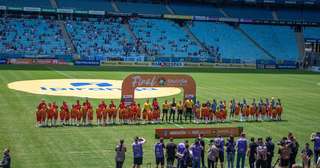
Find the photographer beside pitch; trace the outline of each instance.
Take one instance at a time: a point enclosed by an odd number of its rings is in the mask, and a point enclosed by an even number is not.
[[[11,164],[11,160],[10,151],[7,147],[5,150],[4,148],[3,154],[3,158],[0,163],[0,167],[5,168],[10,168]]]

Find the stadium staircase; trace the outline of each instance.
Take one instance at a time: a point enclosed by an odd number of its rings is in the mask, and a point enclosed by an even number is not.
[[[305,55],[304,48],[304,36],[303,32],[295,32],[295,36],[297,43],[297,45],[299,53],[299,58],[298,56],[297,61],[303,61]]]
[[[183,26],[182,29],[188,34],[192,41],[196,43],[199,47],[205,49],[205,51],[209,53],[211,55],[215,56],[214,53],[211,52],[206,45],[199,40],[192,32],[190,29],[191,28],[187,26]]]
[[[137,41],[138,39],[137,37],[132,30],[131,26],[127,23],[127,22],[123,24],[126,30],[127,30],[134,41]],[[138,49],[140,53],[141,53],[148,56],[150,55],[147,51],[142,48],[146,48],[143,46],[140,46],[139,49],[137,45],[137,47]],[[111,3],[113,10],[117,12],[120,12],[120,10],[116,3],[112,0]]]
[[[269,51],[265,49],[250,36],[249,34],[239,27],[236,28],[249,40],[259,49],[264,52],[267,56],[268,56],[270,57],[265,59],[271,59],[275,60],[276,58],[276,57],[272,55]]]
[[[231,17],[222,9],[224,8],[219,8],[221,7],[218,8],[219,12],[223,14],[223,16],[227,18],[227,17]]]
[[[277,15],[276,11],[273,10],[272,13],[273,20],[279,20],[278,16]]]
[[[170,14],[175,14],[173,9],[167,4],[165,6],[167,10],[168,10]]]

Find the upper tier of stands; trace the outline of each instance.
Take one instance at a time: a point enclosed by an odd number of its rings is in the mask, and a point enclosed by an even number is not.
[[[49,0],[0,0],[0,5],[10,6],[15,7],[35,7],[48,8],[52,8],[50,3]]]
[[[169,13],[169,12],[163,4],[158,4],[146,3],[142,3],[134,2],[136,3],[126,2],[116,2],[116,3],[118,7],[121,12],[134,13],[152,14],[164,14]]]
[[[271,20],[273,19],[272,15],[272,11],[267,9],[262,8],[248,7],[224,7],[223,9],[230,17],[239,18],[257,19],[266,19]]]
[[[158,55],[162,56],[179,57],[191,57],[196,56],[194,57],[208,56],[207,52],[203,51],[196,43],[192,41],[188,34],[180,27],[174,22],[169,20],[147,19],[131,19],[129,22],[134,32],[143,46],[145,46],[151,55],[158,56]]]
[[[295,61],[298,57],[299,53],[298,50],[297,43],[294,32],[290,27],[286,26],[261,25],[253,25],[245,24],[240,26],[245,31],[262,47],[272,54],[272,55],[278,59],[283,60],[291,60]]]
[[[212,45],[219,49],[222,59],[240,59],[246,62],[253,62],[257,59],[265,59],[269,57],[263,52],[259,49],[241,33],[238,29],[223,23],[201,22],[193,22],[191,27],[191,31],[197,36],[199,40],[206,44],[208,46]]]
[[[39,19],[6,19],[0,18],[0,53],[24,54],[29,55],[48,55],[52,56],[59,55],[65,55],[69,53],[62,35],[58,25],[54,21]]]
[[[103,59],[107,56],[128,56],[136,54],[136,49],[133,40],[129,34],[125,29],[121,23],[121,19],[110,18],[103,21],[67,21],[67,30],[70,34],[73,42],[76,47],[77,51],[79,55],[85,58],[94,59]]]
[[[105,0],[89,0],[91,1],[85,0],[56,0],[57,3],[59,8],[73,9],[82,10],[96,10],[109,11],[113,11],[113,10],[112,6],[110,2]]]
[[[280,9],[276,11],[277,13],[278,18],[281,20],[289,20],[306,21],[320,21],[320,10],[308,10],[290,9]]]
[[[208,16],[223,17],[223,14],[215,7],[211,5],[194,4],[178,3],[172,3],[174,4],[170,4],[170,6],[174,12],[175,13],[181,15],[191,15],[204,16]]]

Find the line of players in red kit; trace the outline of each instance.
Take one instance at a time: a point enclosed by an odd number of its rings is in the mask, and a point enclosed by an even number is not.
[[[134,102],[127,107],[123,101],[120,102],[118,108],[112,100],[108,105],[102,100],[96,109],[96,119],[97,125],[103,125],[119,123],[120,124],[153,123],[168,122],[168,118],[169,118],[169,122],[175,122],[175,114],[177,113],[176,122],[183,122],[182,117],[184,117],[184,122],[185,122],[206,123],[224,122],[228,120],[251,121],[280,120],[283,109],[280,100],[277,102],[272,98],[270,102],[267,98],[265,102],[261,99],[257,104],[254,98],[251,104],[247,104],[245,99],[241,102],[236,102],[234,99],[229,102],[228,110],[226,101],[222,101],[218,102],[214,99],[212,102],[208,101],[202,104],[198,101],[193,103],[192,99],[186,99],[184,102],[180,101],[176,102],[174,98],[173,98],[172,102],[165,100],[162,106],[162,115],[160,114],[160,105],[155,97],[150,104],[148,98],[141,109],[140,105]],[[81,104],[78,99],[69,111],[68,103],[63,102],[59,109],[58,105],[55,102],[47,104],[43,99],[39,104],[36,112],[37,126],[57,126],[59,120],[61,125],[71,125],[80,126],[92,125],[94,109],[88,99]],[[159,119],[161,115],[163,120]]]

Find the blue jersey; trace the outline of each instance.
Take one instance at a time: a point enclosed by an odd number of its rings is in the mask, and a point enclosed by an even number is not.
[[[164,158],[164,144],[162,143],[158,143],[156,144],[155,145],[155,157],[158,158]]]
[[[224,138],[220,137],[222,138],[216,138],[215,140],[218,145],[219,150],[220,152],[224,152],[224,147],[225,143]]]
[[[194,144],[194,146],[193,144],[191,148],[193,161],[194,160],[200,160],[201,158],[201,153],[203,148],[202,147],[200,144]]]
[[[229,153],[234,153],[235,151],[235,143],[236,142],[229,140],[228,141],[226,144],[226,152]]]
[[[177,152],[181,154],[183,154],[183,153],[185,149],[185,144],[183,143],[179,143],[177,147]]]
[[[217,104],[215,103],[213,103],[211,107],[213,112],[216,112]]]
[[[236,146],[237,144],[237,152],[242,154],[246,154],[247,150],[247,140],[244,138],[239,138],[237,141]]]
[[[316,136],[313,141],[314,141],[314,150],[320,150],[320,136]]]
[[[138,158],[143,157],[143,148],[142,147],[143,143],[139,142],[137,143],[133,143],[132,146],[133,150],[133,154],[134,158]]]

